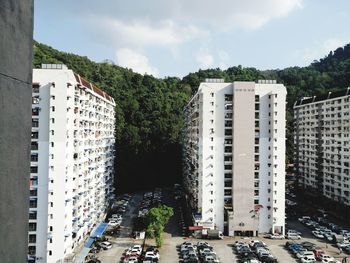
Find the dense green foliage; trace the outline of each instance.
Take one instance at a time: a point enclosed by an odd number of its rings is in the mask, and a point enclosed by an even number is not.
[[[160,206],[153,208],[150,209],[146,216],[146,237],[149,238],[155,238],[157,246],[161,248],[162,242],[162,235],[164,231],[164,228],[167,223],[174,213],[172,208],[165,205],[160,205]]]
[[[255,81],[259,79],[274,79],[286,85],[288,93],[287,98],[287,160],[292,162],[293,146],[292,128],[293,124],[292,109],[295,100],[303,96],[321,94],[331,90],[345,89],[350,83],[350,44],[343,48],[339,48],[319,61],[315,61],[309,67],[292,67],[281,70],[273,70],[261,71],[254,68],[244,68],[240,66],[231,67],[226,70],[215,69],[201,70],[195,73],[190,73],[182,79],[171,77],[163,79],[158,79],[148,75],[143,76],[132,71],[118,66],[108,61],[97,63],[90,60],[88,58],[58,51],[45,45],[34,42],[34,65],[37,69],[41,63],[63,63],[107,92],[115,98],[117,104],[116,109],[116,118],[117,164],[116,168],[119,191],[125,191],[143,189],[157,185],[169,185],[179,180],[181,173],[181,133],[184,107],[192,94],[196,92],[200,82],[207,78],[223,78],[229,82],[237,80]]]

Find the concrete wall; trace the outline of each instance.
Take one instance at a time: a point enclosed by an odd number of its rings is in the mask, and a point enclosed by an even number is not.
[[[33,0],[1,0],[0,5],[0,118],[0,209],[0,257],[2,263],[26,262],[27,256],[27,238],[29,195],[29,176],[31,123],[32,49],[33,25]]]
[[[233,95],[233,146],[233,188],[232,192],[233,204],[233,227],[235,231],[257,231],[257,223],[252,214],[254,207],[254,152],[255,124],[254,120],[255,116],[255,82],[234,82],[233,86],[234,90]]]

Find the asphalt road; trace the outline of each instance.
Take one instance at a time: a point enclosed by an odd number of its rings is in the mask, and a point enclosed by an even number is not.
[[[136,240],[131,237],[132,229],[132,218],[136,217],[138,212],[138,205],[142,199],[142,195],[140,194],[138,195],[133,195],[129,202],[128,209],[123,216],[123,220],[121,225],[121,229],[118,235],[113,237],[107,236],[109,240],[113,245],[112,249],[101,251],[98,255],[98,259],[100,259],[102,263],[115,263],[120,262],[124,252],[127,248],[135,244],[142,244],[143,240]]]

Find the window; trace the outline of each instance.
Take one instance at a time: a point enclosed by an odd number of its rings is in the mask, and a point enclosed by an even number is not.
[[[49,256],[52,256],[52,252],[53,251],[49,250]]]
[[[214,93],[210,93],[212,98],[213,96],[214,98]]]
[[[38,150],[38,143],[36,142],[31,142],[31,150]]]
[[[31,135],[31,139],[38,139],[38,132],[32,132]]]
[[[29,237],[29,243],[36,243],[36,235],[34,234],[30,234]]]
[[[39,93],[39,87],[41,86],[37,85],[33,85],[33,93]]]
[[[37,162],[38,160],[38,154],[31,154],[31,162]]]
[[[228,189],[225,189],[224,191],[224,195],[227,196],[231,196],[232,194],[232,190]]]
[[[29,214],[29,219],[37,219],[37,212],[35,211],[30,211]]]
[[[29,231],[36,231],[37,227],[37,224],[35,223],[29,223]]]
[[[231,179],[232,177],[232,173],[225,173],[224,177],[225,175],[225,179]]]
[[[225,146],[225,150],[224,148],[225,153],[231,153],[232,151],[232,147],[230,146]]]
[[[31,255],[35,255],[36,253],[36,247],[34,246],[28,246],[28,254]]]
[[[227,170],[232,170],[232,165],[224,165],[224,169]]]
[[[30,173],[37,173],[38,171],[38,167],[36,166],[31,166],[30,169]]]
[[[37,119],[32,119],[32,127],[39,127],[39,120]]]
[[[225,135],[228,136],[232,135],[232,129],[225,129]]]
[[[40,108],[38,107],[36,107],[32,109],[32,116],[38,116],[39,114]]]
[[[55,106],[52,106],[52,112],[55,112]]]
[[[40,100],[40,97],[38,96],[33,96],[32,99],[32,104],[39,104]]]

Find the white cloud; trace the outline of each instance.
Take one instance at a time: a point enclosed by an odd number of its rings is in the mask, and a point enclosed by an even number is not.
[[[214,62],[214,59],[212,55],[210,54],[208,49],[204,48],[200,48],[196,55],[196,61],[198,62],[201,69],[206,69],[212,66]]]
[[[154,46],[171,46],[181,44],[195,39],[208,37],[210,32],[200,29],[193,25],[180,26],[175,24],[173,21],[169,20],[160,21],[159,23],[152,24],[148,19],[144,20],[137,20],[125,22],[117,19],[107,17],[98,20],[97,24],[94,25],[98,27],[100,33],[104,34],[104,37],[111,38],[116,45],[124,45],[137,47]]]
[[[128,28],[138,27],[148,32],[147,27],[158,28],[161,32],[164,28],[172,29],[177,28],[176,33],[181,28],[180,24],[165,25],[170,21],[175,21],[180,22],[184,25],[192,25],[188,27],[198,26],[196,28],[211,26],[213,30],[226,30],[234,28],[241,28],[254,29],[260,27],[272,19],[289,15],[293,11],[301,9],[305,0],[222,0],[213,1],[191,0],[150,0],[146,1],[132,0],[127,1],[117,0],[111,3],[97,7],[91,13],[91,5],[96,5],[95,1],[89,0],[93,3],[86,3],[84,8],[86,8],[85,12],[92,14],[101,19],[107,18],[116,19]],[[79,5],[80,12],[82,12],[81,5]],[[185,32],[189,30],[185,26]],[[141,26],[136,24],[141,22]],[[194,29],[189,28],[190,32]]]
[[[159,76],[159,72],[157,68],[151,66],[147,57],[144,55],[128,48],[121,48],[116,51],[117,64],[120,66],[130,68],[137,72],[141,74],[145,74],[146,73],[150,75],[152,75],[156,77]]]

